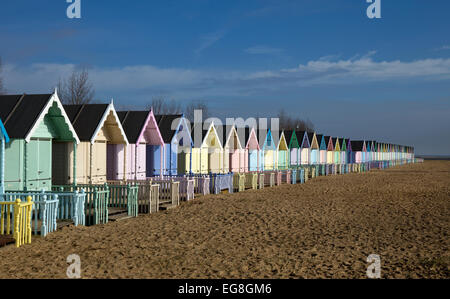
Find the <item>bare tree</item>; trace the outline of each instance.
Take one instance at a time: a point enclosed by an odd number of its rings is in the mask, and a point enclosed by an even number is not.
[[[95,92],[92,84],[89,79],[88,69],[84,68],[78,71],[75,69],[67,80],[59,80],[58,85],[58,94],[63,104],[88,104],[92,102],[94,97]]]
[[[173,99],[169,100],[164,96],[154,96],[151,103],[149,108],[152,108],[155,115],[160,114],[178,114],[182,113],[182,108],[180,104]]]
[[[306,121],[302,119],[297,117],[293,118],[288,115],[287,114],[283,109],[281,109],[278,114],[279,122],[280,129],[287,130],[296,130],[312,132],[314,131],[314,125],[308,118]]]
[[[0,58],[0,95],[5,93],[5,90],[3,84],[3,80],[1,76],[2,69],[2,65],[1,56]]]
[[[185,116],[192,124],[194,121],[194,111],[197,110],[201,110],[202,112],[202,119],[205,120],[210,117],[210,114],[209,107],[206,102],[202,101],[190,101],[192,102],[188,103],[185,109]]]

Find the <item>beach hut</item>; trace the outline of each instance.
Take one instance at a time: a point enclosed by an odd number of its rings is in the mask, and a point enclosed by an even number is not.
[[[310,163],[310,143],[307,132],[305,131],[296,131],[297,139],[300,143],[300,152],[299,150],[300,164],[302,165],[306,165]]]
[[[333,164],[334,162],[334,146],[333,141],[331,136],[325,136],[325,142],[327,145],[327,164]]]
[[[273,139],[272,134],[270,129],[265,130],[259,129],[257,131],[257,135],[259,139],[260,143],[260,148],[261,148],[260,152],[261,170],[275,170],[276,162],[276,148],[277,150],[276,144]]]
[[[326,164],[327,162],[327,145],[326,140],[324,135],[320,134],[321,135],[317,135],[317,139],[319,142],[319,163],[322,164]]]
[[[121,124],[129,142],[129,145],[121,144],[111,144],[108,148],[109,154],[118,159],[108,159],[109,164],[107,167],[108,173],[107,178],[110,180],[122,180],[126,179],[135,180],[144,180],[147,176],[147,145],[163,146],[163,142],[155,118],[152,111],[121,111],[116,113],[120,120]],[[163,168],[161,162],[159,165],[159,171]],[[124,178],[124,171],[126,171],[126,175]],[[123,159],[126,153],[126,160]]]
[[[1,119],[0,120],[0,194],[3,194],[5,190],[4,176],[5,172],[5,152],[6,144],[9,143],[9,137],[3,123]]]
[[[334,154],[333,160],[334,164],[340,164],[340,146],[339,139],[337,137],[333,137],[335,138],[332,138],[334,151],[333,156]]]
[[[376,159],[377,161],[381,161],[382,159],[382,143],[378,142],[377,143],[377,150]]]
[[[71,105],[64,105],[67,114],[81,141],[75,151],[77,159],[70,159],[69,169],[75,169],[76,175],[70,179],[70,183],[81,184],[103,184],[109,179],[113,179],[115,174],[126,173],[126,151],[129,143],[113,104],[112,100],[110,104],[93,104]],[[69,150],[68,155],[73,156],[73,151]],[[117,145],[121,145],[122,151],[117,149]],[[118,170],[118,165],[122,165],[122,169]],[[122,159],[122,164],[117,161]]]
[[[52,183],[67,183],[74,173],[68,167],[71,158],[64,149],[74,150],[79,142],[78,137],[69,120],[55,90],[54,94],[12,95],[6,95],[0,96],[0,119],[2,119],[4,130],[7,134],[10,142],[5,146],[4,155],[4,190],[9,191],[27,190],[32,191],[51,190]]]
[[[288,168],[289,164],[289,150],[288,145],[286,141],[286,138],[283,131],[280,136],[279,141],[277,145],[277,163],[276,168],[280,170],[284,170]]]
[[[196,123],[192,126],[191,135],[194,141],[194,146],[192,149],[192,172],[204,174],[211,173],[223,173],[223,156],[222,158],[223,150],[219,136],[213,122],[209,122],[207,123]],[[196,138],[200,139],[201,142],[197,147]]]
[[[299,153],[299,149],[300,147],[295,130],[285,130],[284,133],[285,138],[288,143],[289,153],[289,166],[297,166],[300,164]]]
[[[311,144],[310,147],[310,164],[319,164],[320,157],[319,156],[319,152],[320,148],[316,133],[314,132],[312,133],[308,133],[308,139],[309,139]]]
[[[223,145],[223,168],[225,173],[232,172],[244,172],[244,160],[241,164],[241,159],[246,159],[241,153],[246,151],[243,148],[236,129],[235,125],[222,125],[220,126],[216,126],[216,129],[220,138],[220,140]]]
[[[349,138],[346,142],[346,163],[351,164],[355,163],[355,161],[353,159],[353,150],[351,145],[351,141]]]
[[[174,176],[174,175],[190,173],[191,172],[190,165],[190,155],[193,143],[187,121],[183,114],[178,114],[174,115],[156,115],[155,117],[158,124],[159,131],[161,134],[164,145],[164,156],[163,171],[164,175],[169,175]]]
[[[240,160],[244,162],[244,172],[253,171],[258,171],[261,169],[260,152],[260,146],[258,141],[257,132],[254,128],[246,127],[238,127],[236,128],[241,144],[246,146],[244,150],[243,149],[244,155],[244,159]]]
[[[352,155],[352,161],[354,161],[354,163],[363,163],[364,161],[364,154],[366,151],[366,145],[365,141],[351,141]]]
[[[344,138],[339,138],[340,152],[340,164],[346,164],[347,162],[347,158],[346,160],[347,154],[347,150],[346,139]]]

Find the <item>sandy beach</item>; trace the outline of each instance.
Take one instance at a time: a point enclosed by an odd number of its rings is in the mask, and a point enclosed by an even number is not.
[[[82,278],[366,278],[367,255],[378,254],[381,258],[381,278],[450,278],[449,228],[450,224],[450,161],[427,161],[422,164],[404,165],[385,170],[374,170],[368,173],[320,177],[301,185],[284,185],[257,191],[251,190],[239,193],[204,196],[183,204],[179,208],[127,220],[89,227],[66,227],[44,238],[34,237],[32,243],[18,248],[11,246],[0,248],[0,278],[65,278],[68,265],[66,259],[69,254],[78,254],[81,259]]]

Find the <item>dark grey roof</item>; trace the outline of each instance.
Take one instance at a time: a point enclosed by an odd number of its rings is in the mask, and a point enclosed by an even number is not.
[[[317,141],[320,148],[322,137],[323,139],[323,134],[316,134]]]
[[[312,144],[314,135],[314,132],[308,132],[307,134],[309,142],[310,142],[310,146]]]
[[[107,104],[85,104],[83,105],[64,105],[64,108],[81,142],[82,141],[90,141],[104,114],[109,105]]]
[[[121,123],[128,140],[132,144],[137,143],[139,137],[142,130],[146,123],[150,111],[118,111],[117,114]]]
[[[289,147],[289,145],[291,140],[294,133],[294,130],[285,130],[284,133],[286,141]]]
[[[353,141],[352,139],[351,143],[352,151],[356,152],[357,151],[361,151],[363,150],[364,142],[365,141]]]
[[[29,95],[25,94],[23,95],[6,95],[0,96],[0,117],[3,121],[6,130],[10,138],[24,139],[34,125],[40,114],[47,104],[52,95],[53,94],[37,94]]]
[[[172,140],[176,132],[176,129],[172,129],[172,124],[174,120],[180,119],[175,127],[176,128],[178,128],[179,124],[180,121],[183,116],[182,114],[177,114],[173,115],[156,115],[155,117],[160,131],[165,144],[171,143]]]

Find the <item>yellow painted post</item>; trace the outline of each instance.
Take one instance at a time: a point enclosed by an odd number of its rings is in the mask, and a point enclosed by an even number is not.
[[[21,200],[17,198],[14,207],[14,216],[15,214],[14,221],[14,228],[13,237],[15,238],[16,242],[16,247],[20,247],[22,238],[19,228],[20,228],[21,218],[21,211],[20,206]]]

